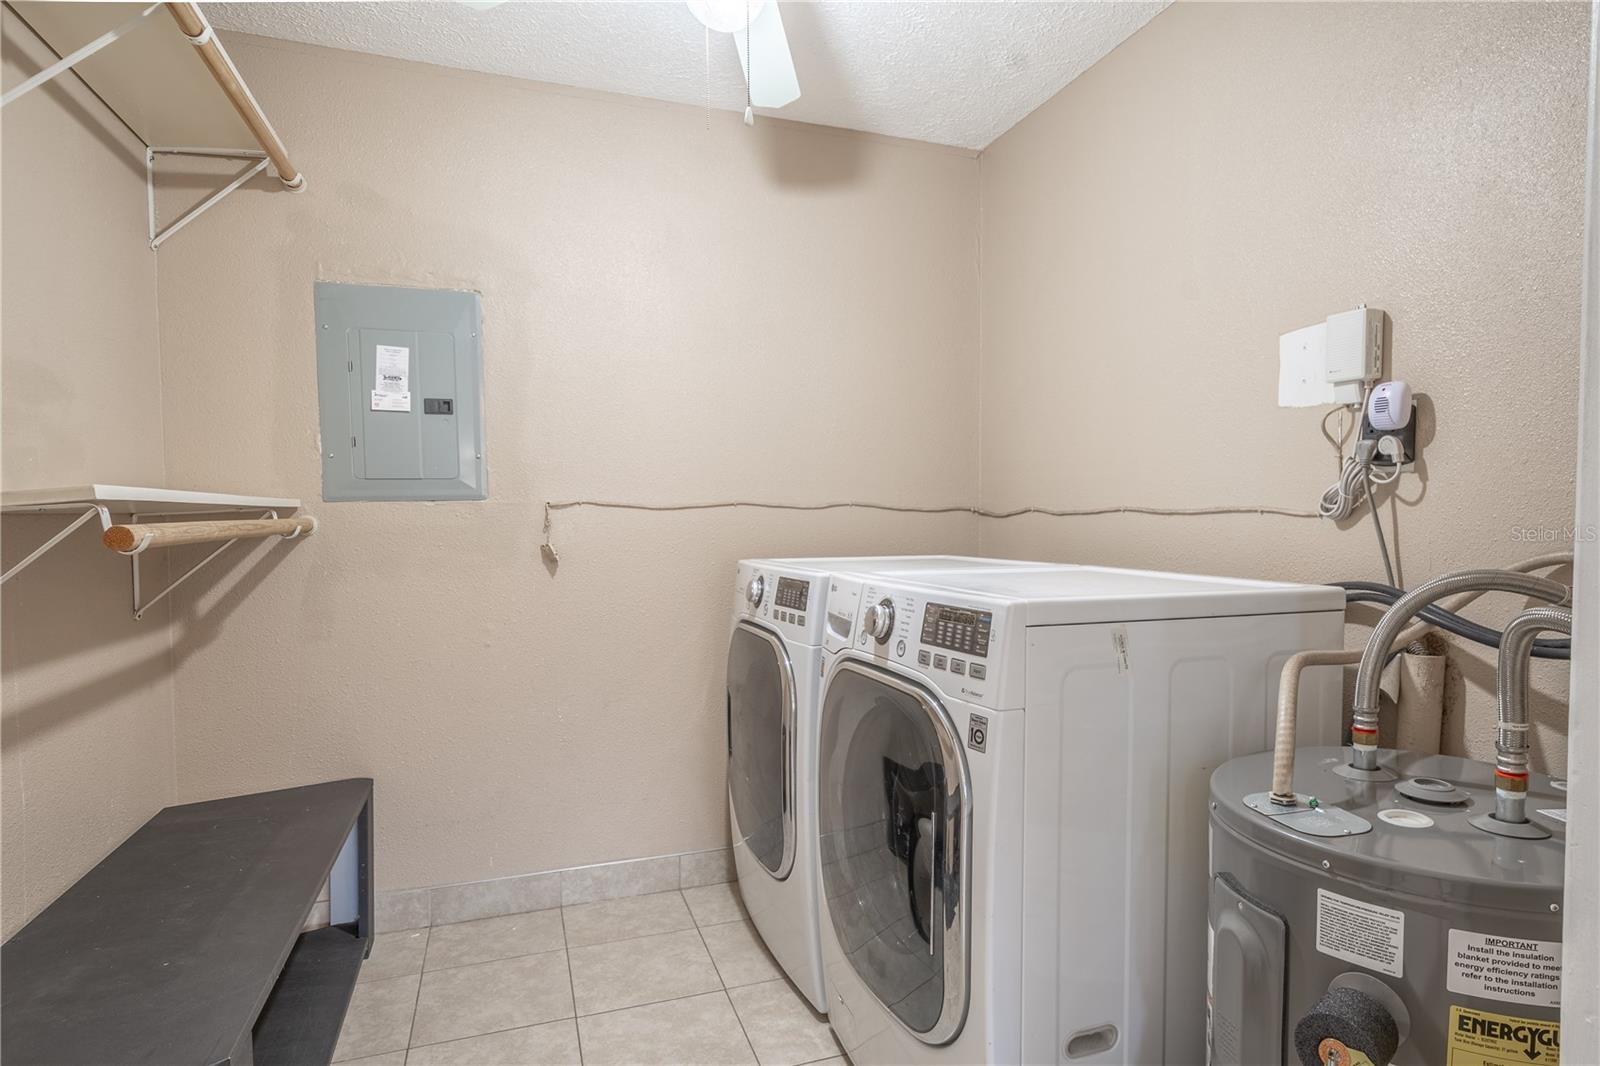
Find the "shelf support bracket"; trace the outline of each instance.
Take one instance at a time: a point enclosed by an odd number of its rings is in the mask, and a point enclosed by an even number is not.
[[[264,171],[270,162],[265,152],[259,150],[162,147],[148,147],[146,153],[148,228],[150,247],[156,249],[174,234],[240,187]],[[217,158],[244,161],[254,160],[255,164],[237,176],[228,184],[182,214],[165,228],[158,230],[155,200],[155,160],[158,155]]]
[[[0,576],[0,584],[4,584],[54,547],[94,517],[99,516],[102,529],[110,528],[111,521],[108,509],[101,505],[89,508],[75,520]]]
[[[139,622],[148,610],[170,594],[192,576],[237,542],[238,537],[222,543],[165,588],[147,601],[141,602],[141,583],[139,557],[146,544],[141,544],[128,554],[130,560],[132,576],[133,619]],[[264,519],[275,519],[279,516],[276,510],[269,510],[260,516]],[[138,515],[132,515],[132,521],[137,523]]]
[[[126,22],[91,41],[17,85],[0,97],[0,107],[6,106],[33,89],[47,83],[85,59],[91,56],[141,25],[145,17],[160,7],[161,3],[154,3],[146,7]]]

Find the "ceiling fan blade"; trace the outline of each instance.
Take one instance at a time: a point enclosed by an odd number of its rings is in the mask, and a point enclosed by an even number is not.
[[[754,64],[746,53],[746,35],[743,27],[732,32],[742,68],[749,84],[751,104],[763,108],[780,108],[798,99],[801,94],[777,2],[763,3],[749,26],[749,49],[754,55]],[[755,75],[751,81],[752,66]]]

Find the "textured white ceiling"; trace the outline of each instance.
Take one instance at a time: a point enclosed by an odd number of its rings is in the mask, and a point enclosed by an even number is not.
[[[785,118],[975,149],[983,148],[1160,12],[1166,2],[803,2],[787,0],[780,6],[802,90],[802,98],[776,113]],[[359,3],[207,3],[204,9],[220,28],[454,67],[691,104],[707,101],[706,31],[682,2],[510,2],[485,12],[446,0]],[[745,90],[733,43],[727,35],[711,34],[710,93],[712,107],[742,111]]]

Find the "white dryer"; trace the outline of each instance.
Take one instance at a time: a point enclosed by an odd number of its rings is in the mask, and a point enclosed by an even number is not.
[[[832,567],[923,576],[947,572],[1008,569],[1047,565],[957,556],[902,556],[751,560],[739,563],[734,593],[734,623],[728,651],[726,694],[729,814],[739,888],[748,912],[767,946],[798,989],[820,1010],[825,1009],[821,971],[816,816],[816,752],[819,696],[825,661],[826,595]],[[852,614],[831,621],[847,630],[855,622]]]
[[[832,656],[822,694],[818,810],[823,908],[823,961],[830,1022],[856,1066],[920,1063],[1196,1063],[1204,1060],[1207,844],[1206,789],[1211,770],[1235,755],[1269,749],[1278,674],[1290,653],[1342,643],[1344,596],[1340,589],[1087,567],[949,576],[920,581],[833,576],[829,613],[854,613],[851,637],[829,636]],[[1301,703],[1303,743],[1338,743],[1340,674],[1328,669],[1307,674]]]

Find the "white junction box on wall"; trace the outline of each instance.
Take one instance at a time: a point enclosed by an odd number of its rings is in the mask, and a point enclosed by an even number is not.
[[[1325,321],[1280,336],[1278,406],[1297,407],[1360,403],[1364,385],[1377,381],[1383,372],[1384,311],[1363,307],[1329,316]]]
[[[1360,403],[1363,383],[1377,381],[1383,373],[1383,311],[1362,307],[1354,310],[1329,316],[1326,321],[1326,346],[1325,359],[1327,383],[1334,386],[1336,403]]]

